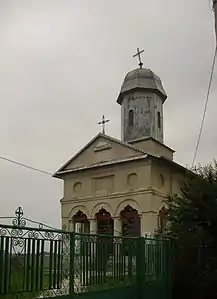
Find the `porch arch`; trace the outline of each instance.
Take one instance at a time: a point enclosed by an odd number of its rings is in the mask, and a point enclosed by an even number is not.
[[[137,201],[131,199],[127,199],[127,200],[122,201],[117,207],[115,211],[115,216],[118,217],[119,217],[121,212],[123,211],[126,206],[130,206],[134,209],[137,210],[138,214],[141,215],[141,213],[139,205]]]
[[[91,214],[91,217],[94,218],[95,218],[95,216],[101,209],[105,209],[106,211],[110,213],[111,217],[113,217],[113,211],[111,206],[106,202],[101,202],[97,204],[93,207]]]
[[[88,219],[90,218],[90,214],[87,208],[83,205],[78,205],[74,207],[73,207],[70,212],[69,214],[69,218],[72,219],[74,215],[75,215],[80,211],[82,211],[85,215],[86,213],[86,215]]]

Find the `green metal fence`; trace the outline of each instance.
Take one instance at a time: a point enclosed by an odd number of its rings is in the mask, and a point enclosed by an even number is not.
[[[11,225],[0,225],[0,299],[29,298],[62,297],[76,298],[81,296],[88,298],[113,298],[117,297],[131,298],[132,294],[138,299],[150,296],[150,298],[169,298],[171,290],[171,267],[172,245],[170,240],[159,238],[131,238],[71,233],[60,230],[30,227],[26,227],[25,219],[20,219],[20,223],[16,222]]]

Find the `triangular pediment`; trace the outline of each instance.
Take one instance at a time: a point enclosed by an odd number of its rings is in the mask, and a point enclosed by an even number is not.
[[[128,158],[141,155],[145,155],[143,151],[136,148],[129,144],[124,143],[114,138],[100,133],[96,136],[86,145],[74,156],[63,165],[55,174],[59,174],[65,171],[78,169],[86,167],[90,167],[92,165],[102,164],[114,161]]]

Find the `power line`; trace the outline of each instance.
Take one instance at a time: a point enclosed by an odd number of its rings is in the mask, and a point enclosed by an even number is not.
[[[17,165],[23,167],[27,168],[31,170],[35,171],[48,175],[52,175],[52,173],[36,168],[30,166],[16,161],[0,156],[0,159],[6,161]]]
[[[200,128],[198,138],[194,155],[192,165],[193,168],[195,161],[199,146],[202,132],[203,127],[204,123],[205,117],[206,112],[209,98],[212,82],[214,72],[215,64],[217,53],[217,47],[216,47],[213,60],[211,72],[209,81],[207,94],[206,97],[204,109],[202,119]]]

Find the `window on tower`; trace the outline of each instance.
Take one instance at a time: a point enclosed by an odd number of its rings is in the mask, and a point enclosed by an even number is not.
[[[160,113],[158,110],[157,115],[158,127],[160,130],[161,126],[161,118]]]
[[[131,110],[129,110],[128,120],[129,122],[129,126],[132,127],[134,126],[134,112],[131,108]]]

